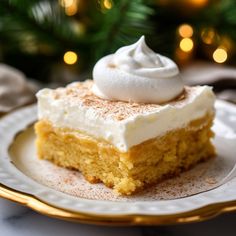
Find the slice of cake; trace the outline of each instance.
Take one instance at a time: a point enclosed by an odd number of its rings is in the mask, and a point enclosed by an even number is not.
[[[214,156],[215,152],[210,140],[213,135],[211,128],[214,116],[214,95],[211,88],[207,86],[185,87],[181,84],[176,65],[168,59],[151,51],[145,44],[144,39],[140,39],[136,44],[122,48],[115,53],[104,58],[95,65],[94,72],[94,81],[76,82],[64,88],[53,89],[43,89],[37,94],[38,102],[39,121],[35,125],[37,136],[37,149],[39,158],[49,160],[60,166],[80,170],[87,180],[92,183],[103,182],[106,186],[114,188],[117,193],[128,195],[146,186],[162,180],[170,176],[174,176],[196,164]]]

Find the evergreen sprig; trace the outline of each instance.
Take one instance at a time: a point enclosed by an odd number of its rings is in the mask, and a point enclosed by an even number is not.
[[[97,0],[86,1],[87,6],[85,23],[86,31],[83,35],[77,31],[75,26],[78,21],[83,20],[78,17],[70,17],[66,15],[64,10],[59,4],[57,0],[0,0],[0,51],[3,50],[3,54],[15,53],[18,57],[22,52],[22,57],[29,54],[33,58],[29,60],[32,64],[44,57],[48,66],[62,60],[62,56],[66,50],[74,50],[79,54],[80,58],[79,68],[83,71],[89,71],[97,59],[108,53],[111,53],[121,46],[135,42],[142,34],[151,36],[154,32],[153,25],[149,17],[154,14],[154,10],[143,0],[113,0],[113,7],[109,10],[101,7],[101,1]],[[42,61],[41,67],[45,66]]]
[[[18,0],[2,0],[0,4],[0,22],[2,23],[2,27],[0,27],[0,40],[5,42],[6,46],[10,46],[22,50],[22,45],[26,45],[27,42],[38,46],[42,43],[55,52],[57,52],[67,47],[75,47],[80,41],[79,37],[77,36],[72,27],[72,22],[64,13],[56,1]]]
[[[25,70],[24,64],[27,64],[26,73],[30,67],[31,69],[29,76],[41,78],[40,71],[37,76],[35,70],[37,63],[41,63],[40,68],[52,68],[54,65],[62,62],[63,54],[68,50],[72,50],[77,52],[79,56],[79,62],[73,68],[78,69],[82,72],[89,72],[97,60],[101,57],[107,54],[112,53],[119,47],[133,43],[142,35],[146,35],[146,39],[151,48],[167,56],[173,56],[176,50],[177,44],[177,30],[180,24],[187,23],[191,24],[194,29],[194,38],[196,46],[201,45],[201,33],[204,28],[213,28],[222,38],[218,37],[220,45],[220,40],[226,35],[231,41],[236,41],[236,0],[213,1],[200,10],[187,14],[183,14],[183,9],[179,6],[156,4],[159,1],[149,0],[113,0],[111,9],[108,9],[102,5],[104,0],[92,0],[88,1],[84,0],[85,10],[81,13],[79,8],[78,15],[70,17],[65,14],[65,9],[61,7],[58,0],[0,0],[0,55],[6,62],[15,66],[21,65]],[[78,31],[77,26],[80,24],[84,25],[85,31]],[[27,59],[27,63],[22,62]]]
[[[95,53],[95,60],[108,53],[114,52],[118,48],[124,45],[128,45],[134,42],[142,35],[150,36],[154,34],[154,28],[153,24],[149,18],[154,14],[154,10],[150,7],[145,4],[142,0],[115,0],[113,8],[106,12],[100,12],[94,17],[93,21],[100,23],[94,27],[97,27],[96,31],[92,38],[92,43],[96,44]],[[101,19],[99,22],[99,18]]]

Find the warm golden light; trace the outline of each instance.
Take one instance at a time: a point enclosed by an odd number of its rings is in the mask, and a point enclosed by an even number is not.
[[[59,2],[61,6],[66,8],[71,6],[73,4],[74,0],[59,0]]]
[[[205,6],[208,2],[208,0],[190,0],[190,4],[191,2],[194,6],[198,7],[202,7]]]
[[[85,33],[86,28],[84,24],[78,21],[74,21],[74,23],[73,21],[71,25],[73,28],[74,32],[78,34],[79,35],[81,35]]]
[[[71,65],[76,63],[78,58],[77,54],[75,52],[71,51],[67,51],[64,55],[64,56],[63,58],[65,63]]]
[[[104,0],[103,2],[104,8],[108,9],[108,10],[112,8],[112,1],[110,0]]]
[[[217,48],[214,52],[213,54],[213,58],[215,62],[220,63],[224,63],[227,59],[227,53],[225,49],[221,48]]]
[[[201,33],[201,37],[204,43],[208,44],[212,44],[216,38],[217,36],[217,35],[214,30],[215,29],[209,28],[207,29],[203,29]]]
[[[231,51],[232,50],[234,46],[232,45],[234,44],[231,38],[230,38],[226,36],[221,36],[221,42],[220,43],[222,48],[224,48],[228,51]]]
[[[60,5],[65,8],[65,11],[66,15],[71,16],[76,14],[78,10],[78,6],[79,0],[59,0]]]
[[[188,52],[192,50],[194,45],[193,42],[193,40],[189,38],[185,38],[181,40],[179,45],[181,50],[185,52]]]
[[[72,6],[65,8],[65,12],[67,14],[65,15],[72,16],[76,14],[78,9],[77,6],[78,5],[72,5]]]
[[[189,38],[192,37],[193,33],[193,29],[192,26],[191,26],[187,24],[182,24],[181,26],[180,24],[178,31],[181,37],[185,38]]]
[[[179,48],[176,48],[175,55],[175,59],[178,64],[182,64],[182,65],[186,63],[192,58],[192,54],[191,53],[187,53],[183,51]]]

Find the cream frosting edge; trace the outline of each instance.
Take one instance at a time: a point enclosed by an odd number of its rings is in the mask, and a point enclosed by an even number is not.
[[[81,103],[69,103],[65,97],[60,99],[55,99],[54,94],[54,90],[50,89],[42,89],[37,93],[38,103],[38,119],[48,120],[54,127],[68,128],[84,132],[96,138],[105,140],[117,148],[121,152],[127,152],[132,147],[150,139],[163,135],[169,131],[184,127],[192,121],[203,117],[208,113],[213,113],[215,97],[211,87],[207,86],[197,86],[187,103],[181,103],[174,106],[169,104],[161,106],[154,111],[143,114],[136,115],[120,121],[114,119],[110,117],[105,118],[99,115],[94,108],[85,106]]]

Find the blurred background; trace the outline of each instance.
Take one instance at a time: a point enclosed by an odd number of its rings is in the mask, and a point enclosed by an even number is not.
[[[75,80],[83,80],[91,77],[91,72],[95,63],[100,57],[113,52],[119,47],[133,43],[142,35],[146,36],[147,44],[155,51],[170,57],[178,64],[183,74],[183,78],[187,84],[212,84],[220,97],[235,102],[236,76],[236,50],[236,0],[127,0],[0,0],[0,61],[21,71],[28,77],[41,86],[53,86],[64,85]]]

